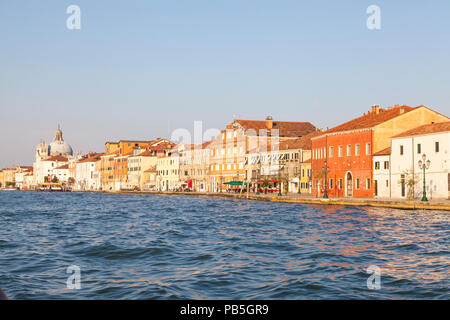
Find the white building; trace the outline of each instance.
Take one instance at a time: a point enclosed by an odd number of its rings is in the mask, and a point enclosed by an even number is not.
[[[390,192],[391,188],[390,183],[390,165],[391,149],[390,147],[373,154],[373,172],[374,194],[374,198],[390,198],[391,194]]]
[[[156,167],[157,171],[157,190],[162,191],[174,191],[182,187],[180,179],[180,157],[177,148],[174,148],[167,156],[163,156],[158,158]]]
[[[29,190],[31,187],[33,183],[33,167],[24,166],[20,166],[16,168],[15,177],[15,187],[20,189],[21,190]]]
[[[419,166],[419,161],[426,164],[425,175],[425,179],[426,195],[428,200],[437,199],[449,199],[450,193],[450,122],[435,123],[418,127],[393,137],[391,141],[390,155],[374,155],[374,181],[378,180],[378,197],[385,198],[408,198],[408,195],[419,201],[422,197],[423,191],[423,180],[424,176],[423,171]],[[384,161],[390,161],[389,169],[384,169]],[[385,189],[385,180],[389,177],[389,187]],[[377,161],[381,169],[376,170]]]
[[[51,182],[55,176],[58,177],[64,177],[65,172],[67,176],[66,182],[68,179],[68,158],[61,156],[53,156],[47,158],[43,160],[37,161],[34,164],[34,177],[35,185],[41,184],[47,182]],[[67,164],[67,168],[65,170],[64,168]],[[67,172],[64,171],[67,170]]]
[[[69,160],[73,158],[73,151],[70,145],[64,141],[62,132],[59,125],[53,141],[49,145],[43,141],[36,147],[36,156],[34,164],[33,162],[34,186],[44,183],[46,179],[51,181],[54,176],[62,178],[66,183],[69,176],[69,171],[61,167],[68,164]],[[57,167],[58,171],[53,172]]]
[[[92,153],[87,155],[86,157],[76,162],[75,163],[75,182],[74,189],[78,191],[97,191],[101,189],[100,176],[98,169],[99,165],[98,164],[103,154]]]

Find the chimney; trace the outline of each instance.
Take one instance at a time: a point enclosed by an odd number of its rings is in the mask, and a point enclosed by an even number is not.
[[[271,130],[273,127],[273,120],[271,116],[267,116],[265,122],[266,122],[266,126],[268,130]]]
[[[392,110],[393,109],[390,105],[388,108],[388,110]]]
[[[396,110],[397,109],[400,107],[397,103],[395,106]]]
[[[379,105],[373,105],[372,108],[372,113],[377,114],[379,114]]]

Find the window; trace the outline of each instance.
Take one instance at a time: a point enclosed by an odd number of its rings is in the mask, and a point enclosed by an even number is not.
[[[380,168],[380,163],[381,162],[377,161],[375,163],[375,170],[379,170]]]
[[[305,171],[306,170],[302,169],[302,177],[305,177]]]
[[[366,181],[366,189],[369,190],[370,190],[371,186],[371,182],[370,178],[367,178]]]
[[[439,151],[439,142],[435,142],[435,152],[438,153]]]
[[[387,170],[389,169],[389,161],[384,161],[384,169]]]
[[[356,189],[360,189],[360,181],[358,177],[355,182],[355,187]]]
[[[355,146],[355,156],[359,156],[360,154],[360,146],[361,145],[357,144]]]
[[[329,182],[329,189],[333,189],[333,179],[330,179]]]
[[[349,145],[351,144],[347,145],[347,156],[351,156],[351,145]]]
[[[343,146],[339,146],[338,149],[338,156],[341,157],[343,156]]]
[[[403,155],[404,153],[404,149],[403,145],[400,145],[400,155]]]
[[[389,187],[389,180],[386,180],[386,187]]]
[[[331,146],[329,149],[329,157],[333,157],[334,149],[335,148]]]
[[[338,186],[339,190],[342,190],[343,186],[343,180],[341,179],[339,179],[339,185]]]
[[[378,196],[378,181],[376,180],[374,180],[374,195],[377,196]]]
[[[370,155],[371,153],[371,144],[370,143],[366,143],[366,155]]]
[[[417,144],[417,153],[420,154],[421,154],[421,144]]]

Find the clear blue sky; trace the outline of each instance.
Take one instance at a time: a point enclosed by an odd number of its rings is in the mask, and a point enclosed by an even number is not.
[[[427,105],[448,116],[450,108],[450,0],[421,1],[331,0],[327,1],[241,0],[215,0],[103,1],[97,0],[45,1],[1,0],[0,5],[0,167],[32,163],[36,144],[42,139],[51,141],[59,122],[66,138],[75,151],[102,151],[106,140],[131,139],[149,139],[160,136],[168,136],[168,130],[182,127],[192,129],[194,120],[204,120],[204,128],[221,128],[236,115],[241,118],[261,119],[270,114],[276,120],[309,121],[319,127],[330,127],[360,115],[374,103],[384,107],[396,104]],[[374,32],[366,28],[366,8],[372,4],[381,6],[382,29]],[[67,30],[66,25],[66,9],[71,3],[81,7],[81,30]]]

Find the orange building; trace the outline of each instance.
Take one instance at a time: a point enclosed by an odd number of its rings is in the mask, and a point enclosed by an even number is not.
[[[378,152],[390,146],[390,138],[405,131],[425,124],[449,121],[448,118],[428,108],[421,106],[415,108],[397,105],[393,108],[383,109],[375,105],[367,114],[328,130],[312,139],[312,172],[313,194],[323,195],[325,190],[325,166],[327,175],[326,184],[327,194],[331,197],[372,197],[374,192],[373,183],[373,154]]]
[[[106,142],[105,144],[106,154],[101,157],[100,167],[101,175],[101,184],[103,190],[112,191],[119,191],[124,189],[128,189],[128,157],[133,156],[134,154],[134,150],[154,150],[155,154],[159,151],[161,146],[163,151],[170,142],[166,139],[158,138],[159,139],[148,141],[126,140],[121,140],[117,142]]]

